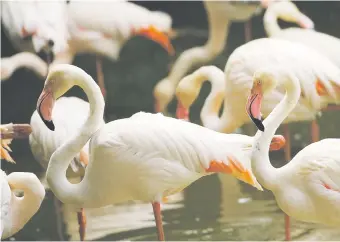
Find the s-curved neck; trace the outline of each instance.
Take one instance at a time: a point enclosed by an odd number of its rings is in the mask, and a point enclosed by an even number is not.
[[[278,15],[276,11],[269,5],[264,15],[264,21],[263,19],[264,24],[264,28],[268,37],[271,37],[278,34],[278,33],[282,31],[278,23]],[[275,4],[274,2],[273,4]]]
[[[300,97],[301,89],[299,81],[295,76],[291,75],[287,75],[285,79],[281,83],[285,86],[286,92],[285,96],[264,121],[263,124],[265,128],[264,132],[258,130],[254,137],[252,155],[252,167],[254,174],[261,185],[269,190],[273,190],[277,186],[279,181],[278,177],[280,169],[277,169],[272,166],[269,159],[269,149],[271,141],[276,131],[280,125],[288,115],[294,108],[298,102]]]
[[[230,22],[226,16],[218,13],[214,13],[211,8],[208,7],[209,3],[204,2],[208,17],[209,31],[209,37],[207,42],[204,46],[191,48],[185,51],[179,56],[169,74],[168,79],[172,83],[175,88],[180,80],[195,66],[209,62],[222,52],[225,46],[228,35]]]
[[[10,186],[12,194],[11,199],[11,207],[12,225],[12,229],[11,234],[15,233],[21,229],[31,218],[38,210],[44,198],[45,194],[45,190],[43,186],[35,175],[30,173],[18,172],[14,172],[7,176],[7,180]],[[18,197],[14,194],[14,190],[20,190],[24,192],[24,197]]]
[[[86,197],[86,192],[88,188],[87,179],[87,174],[86,170],[84,178],[79,184],[72,184],[67,180],[66,171],[72,159],[76,156],[89,140],[94,133],[100,128],[104,113],[104,109],[105,103],[99,87],[92,78],[82,70],[77,70],[74,72],[81,72],[76,74],[74,79],[77,80],[77,85],[83,89],[87,96],[89,101],[90,107],[89,117],[78,133],[73,136],[57,149],[52,155],[50,159],[46,174],[47,181],[51,189],[59,200],[66,203],[82,204]]]

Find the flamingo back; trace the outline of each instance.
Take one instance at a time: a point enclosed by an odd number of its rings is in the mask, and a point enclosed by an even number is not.
[[[297,77],[300,81],[302,91],[300,100],[295,108],[284,122],[314,119],[317,111],[331,103],[338,103],[340,100],[340,96],[337,92],[336,86],[340,86],[340,70],[329,60],[324,56],[312,49],[301,44],[279,39],[274,39],[265,38],[255,40],[237,48],[231,55],[226,65],[225,70],[227,82],[226,96],[225,105],[232,106],[234,96],[244,101],[238,103],[244,107],[246,100],[252,85],[252,78],[255,71],[264,68],[271,67],[281,67]],[[261,111],[266,117],[283,97],[285,90],[283,86],[279,85],[274,91],[264,96],[264,103]],[[321,85],[327,95],[321,95],[318,91],[317,86]]]

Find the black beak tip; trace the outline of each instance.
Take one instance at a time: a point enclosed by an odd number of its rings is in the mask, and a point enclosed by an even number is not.
[[[260,131],[264,132],[265,128],[262,121],[259,119],[252,117],[251,118],[253,122]]]
[[[44,124],[52,131],[56,130],[55,129],[55,126],[53,122],[54,121],[51,121],[43,120]]]

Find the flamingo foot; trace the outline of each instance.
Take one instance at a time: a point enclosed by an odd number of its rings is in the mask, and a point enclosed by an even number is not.
[[[78,212],[77,213],[79,228],[79,230],[80,240],[83,241],[85,240],[86,224],[86,217],[85,215],[84,208],[80,208],[82,209]]]
[[[152,205],[155,219],[156,223],[158,238],[159,241],[165,241],[164,231],[163,229],[161,213],[160,203],[158,202],[153,202]]]

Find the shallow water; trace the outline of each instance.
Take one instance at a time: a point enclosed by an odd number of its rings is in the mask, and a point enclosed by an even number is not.
[[[228,175],[210,175],[199,180],[180,193],[170,197],[168,203],[162,205],[162,210],[166,240],[208,240],[212,241],[261,240],[284,240],[284,215],[277,205],[270,191],[258,191]],[[87,217],[87,240],[125,240],[152,241],[157,240],[154,220],[151,205],[132,202],[130,203],[94,209],[85,209]],[[61,239],[58,234],[57,217],[52,193],[48,192],[40,210],[22,230],[7,240],[79,240],[77,217],[74,208],[68,205],[62,205],[59,213],[62,222]],[[321,241],[340,240],[340,230],[317,225],[300,222],[292,220],[292,239],[308,241],[315,240]],[[272,154],[273,166],[282,166],[282,152],[276,152]]]

